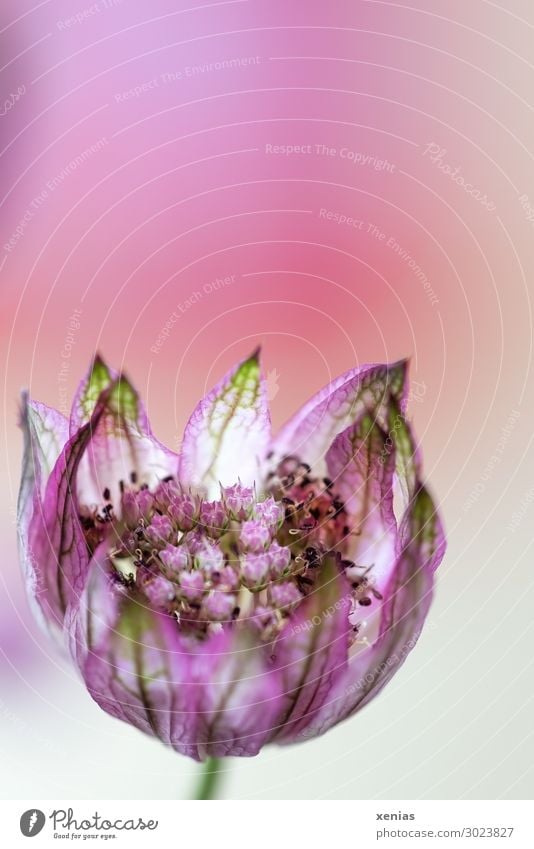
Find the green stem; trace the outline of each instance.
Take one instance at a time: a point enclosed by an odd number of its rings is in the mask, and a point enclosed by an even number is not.
[[[198,787],[194,799],[199,800],[214,800],[217,796],[217,789],[222,777],[224,774],[221,768],[221,760],[214,758],[209,758],[206,762],[203,769]]]

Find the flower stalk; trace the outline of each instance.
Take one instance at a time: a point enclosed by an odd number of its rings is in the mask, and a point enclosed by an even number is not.
[[[222,769],[222,765],[220,760],[215,758],[209,758],[203,766],[202,771],[196,793],[194,797],[195,800],[213,800],[218,798],[218,793],[224,773]]]

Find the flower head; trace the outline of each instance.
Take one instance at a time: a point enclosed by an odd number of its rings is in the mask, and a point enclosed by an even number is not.
[[[29,591],[37,613],[52,633],[63,636],[93,698],[103,709],[192,757],[256,754],[266,742],[291,742],[317,736],[367,703],[390,679],[418,638],[431,600],[433,574],[445,551],[444,535],[433,502],[421,480],[420,459],[403,413],[406,390],[406,363],[364,366],[346,373],[316,395],[273,438],[265,388],[256,353],[236,367],[201,401],[189,420],[179,457],[156,441],[136,392],[124,375],[114,374],[98,356],[76,394],[70,419],[40,403],[23,398],[25,453],[19,505],[20,552]]]

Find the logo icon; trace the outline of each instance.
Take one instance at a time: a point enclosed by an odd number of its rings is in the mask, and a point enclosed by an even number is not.
[[[27,837],[33,837],[40,833],[45,824],[46,818],[44,813],[38,809],[29,809],[23,813],[20,819],[20,829],[23,835]]]
[[[271,370],[267,373],[266,380],[266,392],[268,401],[272,401],[277,395],[279,391],[279,376],[278,372],[276,368]]]

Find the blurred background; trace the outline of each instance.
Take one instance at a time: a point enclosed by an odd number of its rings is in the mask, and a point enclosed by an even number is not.
[[[145,398],[156,435],[176,449],[192,406],[232,363],[262,343],[275,427],[330,378],[359,363],[410,356],[414,392],[409,412],[423,447],[426,476],[444,514],[450,543],[425,632],[400,672],[376,702],[317,741],[288,748],[268,748],[256,759],[227,761],[227,798],[530,798],[532,794],[532,525],[534,518],[531,442],[533,406],[530,285],[534,268],[533,9],[528,0],[430,2],[230,0],[220,2],[104,0],[4,0],[1,13],[0,206],[1,354],[6,365],[3,392],[0,662],[0,792],[4,798],[180,798],[188,794],[197,766],[99,711],[67,662],[48,644],[31,619],[17,563],[14,513],[22,443],[16,424],[19,388],[64,411],[95,350],[128,372]]]

